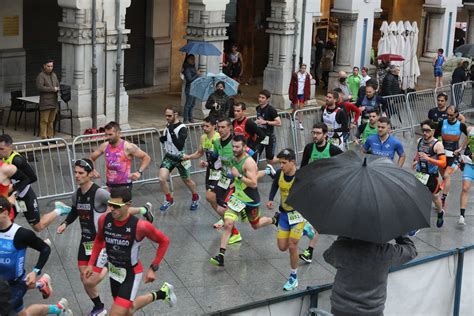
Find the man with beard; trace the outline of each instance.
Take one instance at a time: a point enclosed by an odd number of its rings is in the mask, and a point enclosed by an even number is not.
[[[321,108],[322,114],[322,121],[327,125],[328,129],[328,133],[329,139],[327,140],[342,149],[344,146],[343,133],[349,133],[349,128],[348,119],[345,111],[337,106],[337,102],[339,99],[339,94],[333,91],[329,91],[326,96],[326,105]]]
[[[319,159],[328,158],[335,156],[343,152],[341,149],[327,141],[328,133],[328,129],[327,125],[321,122],[314,124],[311,134],[313,138],[313,142],[306,145],[304,149],[301,164],[301,168],[314,161]]]

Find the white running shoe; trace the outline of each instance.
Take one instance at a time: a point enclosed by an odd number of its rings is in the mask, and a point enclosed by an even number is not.
[[[459,224],[457,225],[466,225],[465,218],[463,215],[460,215],[457,223]]]

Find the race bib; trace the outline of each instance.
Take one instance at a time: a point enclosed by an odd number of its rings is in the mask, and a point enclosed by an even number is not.
[[[232,195],[227,203],[227,206],[232,210],[236,212],[241,212],[246,206],[246,204],[241,201],[233,196]]]
[[[221,178],[221,171],[212,169],[210,169],[209,180],[220,180]]]
[[[111,263],[110,262],[108,266],[109,270],[109,276],[114,280],[120,283],[122,283],[125,281],[127,273],[126,269],[118,267],[116,267]]]
[[[107,264],[108,258],[105,247],[103,248],[100,253],[97,260],[96,266],[102,268]]]
[[[224,189],[227,189],[229,186],[231,182],[231,179],[230,179],[225,176],[221,176],[218,182],[218,186]]]
[[[295,211],[291,211],[293,212],[288,212],[288,219],[289,225],[293,225],[304,221],[304,219],[302,215],[299,212]]]
[[[92,253],[93,244],[94,242],[92,241],[88,241],[90,242],[83,242],[83,246],[85,251],[85,255],[90,256]]]
[[[220,156],[214,163],[214,168],[217,169],[221,169],[222,167],[222,162]]]
[[[426,185],[428,181],[430,175],[425,173],[419,172],[417,172],[415,176],[423,185]]]
[[[16,200],[15,206],[18,213],[22,212],[26,212],[28,211],[26,205],[26,203],[24,201],[20,200]]]
[[[181,164],[186,170],[191,168],[191,161],[189,160],[183,160],[181,163]]]
[[[446,150],[445,148],[445,153],[446,157],[454,157],[454,152],[449,150]]]
[[[269,136],[266,136],[261,142],[262,145],[268,145],[269,143]]]

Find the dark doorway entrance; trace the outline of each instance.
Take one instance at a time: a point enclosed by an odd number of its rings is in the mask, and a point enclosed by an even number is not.
[[[145,61],[146,21],[146,6],[147,0],[132,0],[129,8],[127,8],[125,25],[126,29],[130,29],[131,32],[128,36],[128,44],[130,44],[130,48],[124,51],[124,84],[126,89],[133,89],[145,87]]]

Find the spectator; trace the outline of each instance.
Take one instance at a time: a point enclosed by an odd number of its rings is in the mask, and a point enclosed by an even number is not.
[[[319,73],[320,65],[323,55],[324,47],[325,46],[323,41],[318,37],[316,37],[315,40],[316,44],[315,45],[314,67],[314,71],[313,75],[316,79],[317,78],[319,77]]]
[[[237,44],[233,44],[232,47],[231,52],[225,55],[225,59],[223,64],[225,68],[225,72],[228,76],[237,81],[240,82],[241,78],[243,75],[244,63],[242,55],[238,50],[238,48]]]
[[[186,98],[184,108],[183,119],[183,123],[194,123],[193,116],[193,110],[195,103],[195,97],[190,94],[190,88],[193,81],[199,77],[198,73],[195,66],[195,57],[193,54],[189,54],[186,59],[183,65],[183,74],[185,82],[185,94]]]
[[[233,99],[229,98],[224,91],[225,87],[225,82],[221,81],[216,84],[216,88],[214,92],[210,95],[206,103],[205,108],[210,109],[209,116],[216,120],[223,117],[225,118],[229,118],[231,110],[233,106]]]
[[[362,112],[362,118],[364,123],[368,121],[368,116],[367,111],[374,109],[378,110],[379,113],[386,112],[387,108],[387,104],[386,100],[382,97],[376,94],[377,88],[377,84],[375,80],[371,79],[366,84],[365,90],[365,94],[363,98],[359,98],[356,104]]]
[[[380,86],[381,86],[384,79],[387,73],[387,70],[390,65],[390,63],[391,62],[387,61],[380,60],[377,69],[377,85]]]
[[[307,100],[309,100],[310,96],[311,75],[306,72],[307,67],[306,64],[302,64],[298,72],[293,73],[290,83],[289,90],[289,97],[291,101],[291,105],[293,109],[293,113],[298,110],[303,108]],[[301,113],[298,115],[299,127],[303,131],[302,119],[302,115]]]
[[[348,119],[348,123],[350,124],[349,128],[356,128],[358,124],[359,119],[361,115],[361,110],[353,103],[346,101],[344,101],[344,95],[342,91],[338,88],[336,88],[332,91],[339,93],[339,98],[337,102],[337,106],[344,110]],[[351,121],[352,118],[352,123]]]
[[[352,101],[356,101],[358,96],[358,92],[361,84],[363,80],[363,78],[359,73],[359,68],[355,66],[354,65],[352,74],[348,76],[347,80],[347,84],[349,88],[350,94],[351,96],[352,94]]]
[[[443,84],[442,80],[443,74],[442,67],[446,60],[443,54],[444,50],[440,47],[438,50],[437,56],[434,57],[432,63],[433,67],[434,67],[435,87],[436,88],[443,86]]]
[[[324,81],[324,85],[323,89],[326,89],[328,86],[329,74],[333,69],[333,62],[335,55],[335,50],[334,45],[330,42],[328,42],[325,47],[323,51],[323,56],[321,61],[322,79]]]
[[[399,266],[415,258],[417,253],[414,243],[407,237],[399,237],[395,239],[396,244],[386,243],[380,244],[343,237],[339,237],[323,254],[324,260],[337,269],[333,285],[331,297],[331,313],[336,316],[357,315],[368,315],[379,316],[383,315],[387,293],[387,281],[390,268]]]
[[[451,84],[454,84],[466,81],[468,80],[468,77],[467,70],[469,66],[469,62],[467,61],[463,61],[458,63],[458,67],[453,71],[452,76]]]
[[[335,88],[340,88],[343,93],[345,97],[344,100],[346,101],[350,101],[352,98],[352,94],[347,83],[347,76],[346,72],[343,71],[339,71],[339,78],[337,82],[335,84]]]
[[[36,86],[40,96],[39,104],[40,116],[40,135],[41,139],[54,138],[54,123],[56,116],[58,105],[58,101],[59,81],[53,70],[54,66],[53,60],[49,59],[42,66],[42,70],[38,75],[36,79]]]
[[[396,65],[392,65],[389,67],[389,71],[382,82],[381,93],[382,96],[387,96],[394,95],[403,94],[403,90],[400,87],[399,76],[400,70],[399,66]]]
[[[365,87],[367,81],[371,79],[371,78],[368,74],[368,68],[366,67],[362,67],[361,70],[362,79],[360,83],[360,87]]]
[[[258,100],[258,104],[259,104],[256,108],[256,112],[257,118],[255,122],[260,129],[265,133],[265,137],[258,146],[258,152],[260,157],[265,149],[265,155],[267,162],[273,164],[278,163],[279,159],[275,159],[276,138],[274,132],[274,127],[281,127],[281,119],[278,114],[278,113],[274,107],[270,105],[270,101],[271,93],[265,89],[259,92]]]

